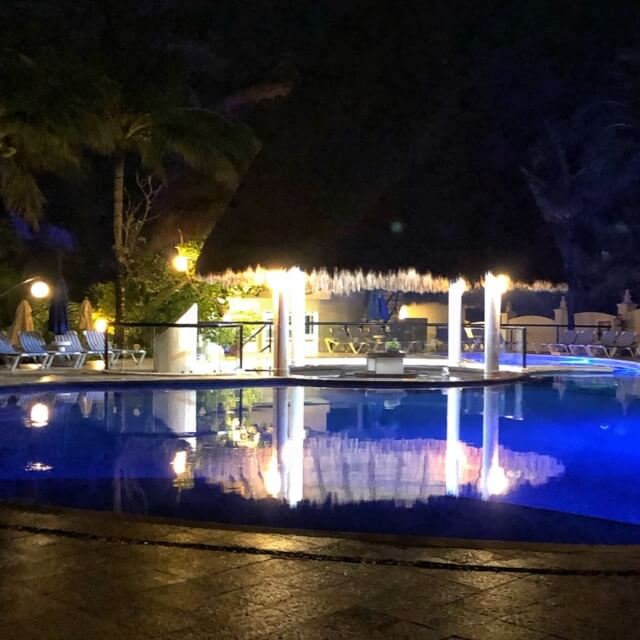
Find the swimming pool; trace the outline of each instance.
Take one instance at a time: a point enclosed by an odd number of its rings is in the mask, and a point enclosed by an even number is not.
[[[640,378],[621,373],[607,376],[552,376],[505,386],[430,390],[334,389],[314,387],[175,388],[143,385],[99,388],[16,390],[0,394],[0,501],[56,505],[174,518],[267,527],[540,541],[627,543],[640,541]]]

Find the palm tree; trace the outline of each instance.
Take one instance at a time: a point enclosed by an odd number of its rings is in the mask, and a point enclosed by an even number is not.
[[[80,155],[80,132],[77,126],[81,101],[71,87],[65,86],[51,69],[18,52],[5,49],[0,52],[0,87],[4,87],[0,97],[0,197],[6,210],[20,214],[36,227],[42,213],[45,198],[38,184],[37,175],[44,173],[60,174],[79,167]]]
[[[127,110],[116,100],[94,123],[91,145],[97,152],[113,159],[113,220],[114,252],[117,265],[116,288],[116,323],[125,320],[125,279],[129,257],[124,237],[124,220],[125,186],[128,163],[142,164],[146,171],[164,178],[169,161],[179,161],[192,170],[235,188],[241,173],[257,152],[259,146],[251,131],[246,127],[228,120],[217,113],[204,109],[166,107],[146,112]]]

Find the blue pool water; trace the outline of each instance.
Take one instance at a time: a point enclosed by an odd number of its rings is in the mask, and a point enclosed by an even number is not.
[[[497,387],[438,390],[371,390],[307,388],[165,388],[149,386],[56,392],[16,392],[0,394],[0,501],[57,505],[175,518],[277,527],[565,542],[640,542],[640,378],[622,373],[611,376],[557,376]]]

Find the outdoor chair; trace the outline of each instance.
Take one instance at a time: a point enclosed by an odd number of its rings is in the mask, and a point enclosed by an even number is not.
[[[596,341],[596,330],[593,329],[578,331],[574,342],[568,346],[570,353],[575,356],[584,355],[588,355],[588,346],[594,344]]]
[[[462,343],[464,351],[474,352],[483,350],[483,328],[466,326],[463,328],[464,334]]]
[[[54,337],[55,342],[61,345],[69,346],[71,351],[82,354],[82,358],[79,358],[74,368],[80,368],[85,364],[87,357],[94,355],[99,357],[103,357],[103,351],[98,352],[89,347],[88,349],[84,347],[76,331],[74,330],[69,330],[63,334],[59,334]]]
[[[586,346],[586,351],[589,356],[594,357],[610,357],[610,356],[614,349],[617,337],[617,332],[614,330],[608,330],[603,332],[600,340],[596,341],[595,340],[590,344]]]
[[[570,351],[569,346],[573,344],[576,339],[577,333],[574,329],[565,329],[560,335],[557,342],[544,345],[548,348],[550,354],[557,355],[568,354]]]
[[[347,330],[351,339],[350,346],[355,353],[361,353],[367,351],[371,345],[368,337],[365,333],[363,327],[359,326],[351,326]]]
[[[28,331],[19,333],[20,344],[23,351],[23,358],[32,358],[41,363],[42,368],[47,369],[52,365],[53,360],[57,357],[61,357],[65,358],[71,355],[79,355],[66,353],[55,350],[48,349],[45,341],[41,334],[37,331]]]
[[[350,351],[354,353],[360,353],[366,346],[366,342],[361,342],[355,343],[348,331],[346,327],[330,327],[330,336],[325,338],[325,342],[327,349],[330,353],[335,353],[338,349],[342,348],[344,352]]]
[[[7,361],[7,366],[12,372],[16,369],[25,354],[16,350],[11,343],[6,333],[4,332],[0,332],[0,357]]]
[[[423,347],[423,341],[416,339],[416,329],[419,329],[413,325],[397,325],[392,328],[391,335],[391,339],[395,338],[400,344],[402,350],[408,353],[415,353],[421,351]]]
[[[109,359],[108,366],[113,366],[119,359],[130,355],[134,362],[138,367],[143,361],[147,351],[143,349],[127,349],[114,347],[109,340],[107,351]],[[100,355],[104,362],[105,346],[105,334],[96,330],[85,330],[84,335],[90,351]]]
[[[621,331],[616,338],[613,349],[608,353],[612,357],[617,355],[621,355],[626,351],[632,358],[637,352],[637,334],[633,331]]]

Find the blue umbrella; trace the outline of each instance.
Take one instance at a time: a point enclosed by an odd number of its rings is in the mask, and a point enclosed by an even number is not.
[[[390,314],[386,300],[382,292],[371,291],[369,295],[367,307],[367,321],[379,321],[386,322],[390,319]]]
[[[48,325],[48,329],[56,335],[64,334],[69,330],[68,311],[68,289],[63,277],[59,276],[56,282],[54,293],[49,310]]]

